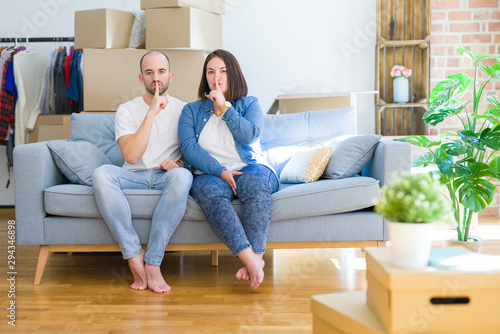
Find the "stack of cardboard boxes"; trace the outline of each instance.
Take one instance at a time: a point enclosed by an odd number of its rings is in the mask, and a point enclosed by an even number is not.
[[[139,62],[142,56],[150,50],[158,50],[164,52],[169,57],[174,78],[167,92],[185,102],[191,102],[198,99],[197,93],[206,53],[222,47],[222,16],[225,10],[225,0],[141,0],[141,9],[146,10],[146,49],[128,49],[131,33],[135,18],[133,13],[125,11],[109,9],[95,9],[75,12],[75,49],[83,49],[84,112],[115,112],[119,105],[143,94],[145,88],[139,81]],[[50,115],[39,117],[30,138],[31,142],[54,139],[69,138],[70,115]]]
[[[98,9],[75,12],[75,48],[83,50],[84,86],[84,111],[89,112],[115,112],[119,105],[143,94],[144,88],[138,79],[140,58],[150,50],[158,50],[164,52],[169,57],[174,78],[169,89],[169,94],[187,102],[196,100],[199,83],[206,53],[222,47],[222,17],[225,7],[224,0],[209,1],[199,0],[141,0],[141,8],[146,10],[146,49],[128,49],[130,33],[134,22],[134,15],[129,12],[107,9]]]

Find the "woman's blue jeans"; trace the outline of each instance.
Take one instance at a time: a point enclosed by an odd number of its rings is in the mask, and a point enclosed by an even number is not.
[[[210,225],[214,231],[235,255],[248,248],[252,247],[255,254],[264,254],[265,250],[271,216],[271,194],[277,191],[278,185],[276,176],[268,167],[258,164],[251,164],[239,170],[244,174],[234,176],[236,187],[237,196],[242,205],[241,220],[236,213],[231,202],[234,196],[231,188],[225,181],[218,177],[207,175],[194,176],[191,194],[202,209]]]
[[[119,243],[124,259],[128,259],[138,255],[143,250],[137,233],[132,225],[132,220],[130,206],[121,189],[154,189],[163,191],[162,195],[153,214],[147,250],[145,256],[145,262],[149,264],[159,266],[164,256],[166,246],[185,213],[187,203],[187,199],[193,178],[191,172],[184,168],[175,168],[169,171],[158,169],[153,169],[134,171],[130,171],[114,165],[104,165],[94,170],[93,179],[94,193],[97,205],[101,214],[108,225],[115,240]]]

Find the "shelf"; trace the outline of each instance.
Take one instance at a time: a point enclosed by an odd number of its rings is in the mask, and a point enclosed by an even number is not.
[[[406,47],[417,46],[422,49],[427,49],[430,45],[430,38],[428,35],[425,39],[421,40],[385,40],[384,38],[380,37],[379,38],[378,45],[379,49],[381,49],[385,47]]]
[[[384,104],[378,105],[381,111],[386,108],[400,108],[417,107],[421,107],[427,109],[428,103],[387,103],[389,104]]]
[[[430,90],[430,0],[377,0],[377,32],[375,53],[376,59],[375,90],[379,92],[375,99],[375,132],[386,136],[415,135],[428,135],[428,126],[422,119],[427,109]],[[400,65],[413,70],[409,82],[409,96],[413,102],[401,104],[393,102],[393,78],[390,73],[394,65]]]

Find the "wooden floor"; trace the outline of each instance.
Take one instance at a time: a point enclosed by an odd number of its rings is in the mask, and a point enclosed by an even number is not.
[[[147,291],[134,291],[129,288],[133,278],[119,253],[72,254],[57,253],[50,256],[41,285],[33,286],[38,247],[26,246],[15,248],[15,299],[9,297],[8,271],[7,224],[12,215],[0,215],[0,309],[0,333],[182,333],[312,333],[312,317],[310,311],[310,295],[366,289],[364,252],[358,249],[273,250],[266,254],[265,282],[256,290],[251,290],[248,285],[235,279],[234,275],[239,266],[239,261],[228,252],[220,252],[219,268],[210,267],[210,252],[175,252],[166,254],[162,270],[172,288],[170,293],[160,295]],[[497,219],[482,220],[475,233],[485,238],[482,252],[500,256],[500,223]],[[8,325],[8,309],[11,300],[15,301],[16,328]],[[440,245],[442,241],[437,240],[434,245]]]

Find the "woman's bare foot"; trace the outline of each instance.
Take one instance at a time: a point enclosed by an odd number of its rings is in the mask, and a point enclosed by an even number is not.
[[[250,284],[251,283],[250,278],[250,276],[248,272],[248,270],[245,266],[241,268],[240,268],[236,274],[236,278],[239,280],[241,280],[245,281]],[[264,268],[265,262],[266,261],[262,260],[262,268]],[[262,255],[258,255],[261,259],[262,259]]]
[[[250,247],[241,252],[237,255],[239,259],[244,263],[244,267],[239,270],[236,274],[238,279],[238,274],[243,278],[240,278],[248,282],[251,286],[254,289],[258,288],[263,281],[264,277],[264,273],[263,269],[265,264],[264,260],[262,259],[262,255],[256,255]],[[249,281],[244,278],[248,275]]]
[[[246,267],[244,266],[238,270],[236,274],[236,278],[239,280],[241,280],[245,281],[250,284],[250,276]]]
[[[145,270],[147,277],[147,285],[150,290],[156,293],[164,293],[170,291],[171,287],[166,283],[161,273],[160,266],[156,266],[146,263],[145,266]]]
[[[147,280],[147,276],[145,271],[144,262],[145,250],[142,250],[139,254],[132,258],[128,259],[128,263],[134,278],[134,282],[131,286],[132,289],[137,290],[145,290],[148,286]]]

